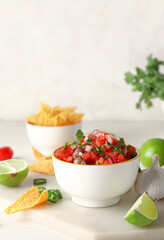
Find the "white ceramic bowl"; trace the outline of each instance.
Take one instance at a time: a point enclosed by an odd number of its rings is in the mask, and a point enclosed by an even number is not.
[[[74,124],[62,126],[41,126],[33,125],[27,122],[26,123],[26,127],[28,136],[31,143],[33,147],[41,153],[46,156],[51,155],[54,150],[55,149],[60,146],[65,144],[65,142],[71,142],[75,139],[77,130],[80,129],[81,129],[81,122]]]
[[[77,204],[82,206],[91,207],[104,207],[113,205],[119,202],[121,195],[127,192],[133,185],[136,179],[138,171],[139,165],[139,160],[140,152],[137,148],[138,154],[134,159],[124,162],[115,164],[107,165],[85,165],[70,163],[60,160],[53,155],[52,154],[54,168],[56,179],[60,187],[71,196],[72,201]]]

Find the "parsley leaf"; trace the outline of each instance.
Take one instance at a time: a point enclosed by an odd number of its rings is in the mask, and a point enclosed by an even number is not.
[[[104,151],[100,151],[99,154],[104,154]]]
[[[64,150],[68,145],[69,143],[67,141],[64,146]]]
[[[102,144],[99,148],[100,152],[104,147],[104,144]]]
[[[132,158],[133,158],[137,156],[137,153],[136,152],[132,152],[131,157]]]
[[[78,141],[74,140],[72,144],[70,145],[73,146],[74,146],[78,144]]]
[[[127,148],[128,149],[132,146],[130,145],[128,145]]]
[[[124,150],[119,148],[118,148],[114,150],[121,154],[125,151]]]
[[[77,140],[79,140],[79,141],[86,136],[84,134],[79,128],[76,133]]]
[[[82,161],[82,159],[79,155],[78,160],[79,158],[79,163],[83,162]]]
[[[120,147],[125,145],[124,140],[124,138],[120,138],[118,141],[118,143],[117,147]]]
[[[87,138],[89,139],[86,140],[86,144],[87,142],[88,144],[92,142],[93,141],[93,137],[92,139]]]
[[[151,54],[147,59],[148,61],[146,66],[144,70],[138,67],[136,69],[136,74],[132,74],[131,72],[126,72],[125,75],[125,80],[127,83],[132,85],[132,90],[141,92],[141,94],[139,100],[136,105],[136,108],[141,109],[142,102],[146,104],[147,108],[149,108],[153,106],[152,100],[155,98],[160,98],[158,99],[164,100],[164,74],[160,73],[159,69],[160,65],[164,65],[164,61],[160,61],[156,58],[153,58]]]

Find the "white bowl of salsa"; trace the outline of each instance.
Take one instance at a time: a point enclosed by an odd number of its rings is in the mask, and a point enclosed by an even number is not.
[[[139,165],[139,161],[140,151],[136,148],[130,145],[126,145],[122,138],[118,140],[112,136],[110,136],[108,146],[110,150],[106,151],[104,146],[107,142],[107,140],[102,140],[103,144],[101,146],[95,139],[92,141],[85,139],[91,139],[91,135],[81,138],[82,141],[74,141],[74,144],[70,145],[66,144],[63,146],[55,150],[52,155],[53,163],[56,179],[60,187],[71,196],[72,201],[77,204],[82,206],[89,207],[105,207],[113,205],[119,202],[122,195],[128,191],[133,185],[136,179],[138,171]],[[99,157],[97,159],[91,152],[96,152],[96,147],[95,142],[97,142],[98,144],[99,153],[95,156]],[[128,155],[127,151],[131,148],[136,151],[130,159],[130,153]],[[87,156],[86,152],[90,152],[90,159],[85,157]],[[81,146],[82,151],[79,150],[79,142]],[[78,159],[80,155],[80,162],[77,162],[77,157]],[[115,154],[115,151],[118,150],[119,154]],[[84,151],[84,146],[88,150]],[[110,138],[115,139],[113,142]],[[100,135],[98,132],[100,139],[102,139]],[[90,144],[93,148],[89,148]],[[126,153],[128,156],[129,158],[126,158]],[[85,141],[88,143],[85,146]],[[64,158],[63,152],[66,156]],[[77,151],[77,147],[78,149],[78,154]],[[115,160],[114,157],[114,153],[115,155]],[[82,153],[79,155],[81,151]],[[123,160],[122,154],[124,158]],[[113,148],[112,150],[111,145]]]

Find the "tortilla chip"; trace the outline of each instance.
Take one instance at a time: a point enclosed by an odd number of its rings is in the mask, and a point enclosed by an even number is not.
[[[75,111],[77,107],[65,107],[61,108],[62,112],[74,112]]]
[[[46,104],[42,102],[40,104],[40,114],[43,115],[48,115],[50,117],[55,115],[59,113],[60,113],[61,109],[60,106],[57,106],[52,108]]]
[[[50,156],[45,156],[43,155],[33,147],[32,148],[32,149],[35,159],[41,161],[39,160],[43,160],[52,159],[52,158],[51,154]]]
[[[85,114],[71,112],[71,113],[68,114],[67,119],[70,124],[74,124],[80,122],[84,115]]]
[[[33,171],[45,174],[51,175],[55,175],[53,166],[53,162],[52,159],[48,159],[44,161],[39,161],[35,163],[29,164],[29,169],[31,169]]]
[[[45,190],[40,194],[36,186],[33,186],[33,187],[25,192],[22,196],[17,199],[15,203],[14,203],[6,209],[5,208],[5,213],[8,214],[9,214],[24,210],[34,207],[47,201],[48,196],[48,192]]]
[[[40,104],[40,112],[31,116],[26,118],[26,121],[34,125],[43,126],[62,126],[66,125],[73,124],[80,122],[84,115],[84,114],[77,113],[73,112],[76,110],[76,107],[65,107],[61,108],[60,106],[56,106],[51,108],[50,106],[42,102]]]

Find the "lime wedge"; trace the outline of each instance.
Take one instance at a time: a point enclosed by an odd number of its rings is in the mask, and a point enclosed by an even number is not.
[[[155,204],[151,198],[144,192],[137,200],[131,208],[127,213],[124,218],[126,221],[134,225],[139,226],[145,226],[150,224],[154,222],[158,217],[158,212]]]
[[[29,170],[27,162],[23,160],[15,159],[11,159],[9,160],[1,161],[0,164],[0,183],[1,185],[10,186],[15,186],[21,183],[26,177],[28,173],[28,169]]]

